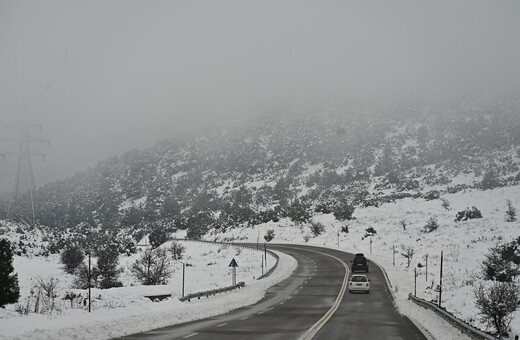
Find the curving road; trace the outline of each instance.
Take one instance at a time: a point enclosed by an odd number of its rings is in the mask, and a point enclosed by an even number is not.
[[[298,265],[292,276],[270,289],[265,298],[255,305],[242,308],[224,315],[159,329],[144,333],[128,336],[123,339],[189,339],[193,340],[206,339],[314,339],[427,339],[409,319],[397,313],[395,309],[383,275],[380,269],[372,265],[368,275],[371,281],[370,294],[349,294],[344,280],[349,275],[347,267],[353,255],[331,249],[310,246],[270,245],[270,249],[282,251],[297,259]]]

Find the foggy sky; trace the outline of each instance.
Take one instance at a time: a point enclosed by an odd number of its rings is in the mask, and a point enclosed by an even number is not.
[[[381,96],[403,96],[416,93],[464,93],[520,89],[520,1],[416,1],[172,1],[114,1],[0,0],[0,125],[17,123],[25,99],[30,120],[43,124],[42,136],[52,141],[50,149],[38,148],[47,153],[46,163],[33,158],[37,185],[65,177],[93,165],[99,160],[136,147],[146,147],[163,138],[256,114],[273,105],[297,103],[311,105],[352,98],[372,99]],[[0,192],[11,190],[17,158],[10,156],[0,166]],[[0,141],[0,153],[16,150],[16,143]],[[7,135],[1,129],[0,138]]]

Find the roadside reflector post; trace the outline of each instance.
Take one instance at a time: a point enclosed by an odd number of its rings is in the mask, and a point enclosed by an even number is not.
[[[236,267],[238,267],[238,265],[234,258],[233,258],[230,264],[229,263],[229,267],[231,267],[232,271],[232,285],[235,286],[236,284]]]
[[[370,236],[370,253],[372,256],[372,245],[373,241],[372,240],[372,236]]]
[[[267,268],[267,249],[265,241],[264,243],[264,256],[265,260],[264,258],[265,267]]]
[[[427,253],[425,256],[426,265],[425,266],[426,274],[425,272],[426,278],[426,283],[428,280],[428,259],[429,255]]]
[[[415,267],[414,270],[414,295],[416,298],[417,294],[416,295],[417,288],[417,267]]]

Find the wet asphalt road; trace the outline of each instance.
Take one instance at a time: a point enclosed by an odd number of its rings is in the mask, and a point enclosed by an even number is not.
[[[297,259],[298,265],[293,275],[270,289],[265,298],[255,305],[242,308],[226,314],[202,320],[176,325],[126,337],[123,339],[189,339],[193,340],[206,339],[299,339],[306,335],[309,337],[309,330],[313,330],[313,339],[393,339],[422,340],[426,338],[409,319],[398,314],[394,307],[382,271],[372,264],[368,275],[371,282],[370,294],[349,294],[347,290],[341,299],[338,300],[346,273],[345,267],[338,259],[349,265],[353,255],[330,249],[308,246],[270,245],[270,249],[282,251]],[[336,310],[328,320],[321,322],[322,327],[318,329],[315,325],[325,314],[329,313],[336,300]]]

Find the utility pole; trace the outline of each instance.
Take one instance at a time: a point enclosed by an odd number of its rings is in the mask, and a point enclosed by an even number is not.
[[[392,247],[393,263],[394,268],[395,266],[395,256],[396,252],[395,249],[395,245],[393,245]]]
[[[439,293],[439,297],[438,306],[441,307],[442,295],[442,289],[443,271],[443,251],[441,251],[441,259],[440,272],[440,276]]]
[[[182,270],[182,297],[184,297],[185,293],[185,263],[181,264],[183,265]]]
[[[338,231],[337,238],[337,246],[339,249],[340,245],[340,234]]]
[[[261,259],[262,274],[263,277],[264,273],[264,257],[262,254]]]
[[[91,253],[89,250],[89,256],[88,260],[89,264],[88,267],[88,298],[89,304],[88,302],[89,310],[89,314],[91,311]]]
[[[23,219],[28,219],[34,225],[36,221],[34,199],[36,188],[31,160],[31,156],[41,156],[44,161],[46,155],[31,148],[31,143],[38,142],[44,143],[49,146],[50,141],[31,135],[31,131],[35,129],[40,133],[42,128],[40,125],[29,122],[26,117],[27,113],[26,106],[24,100],[23,107],[23,119],[21,119],[21,123],[17,125],[5,126],[7,130],[11,127],[18,127],[20,136],[11,138],[4,138],[4,140],[16,141],[18,144],[18,150],[1,155],[5,158],[5,155],[17,155],[18,157],[16,176],[13,191],[10,198],[7,213],[7,218],[17,217]]]
[[[372,245],[373,241],[372,240],[372,236],[370,236],[370,253],[372,256]]]

